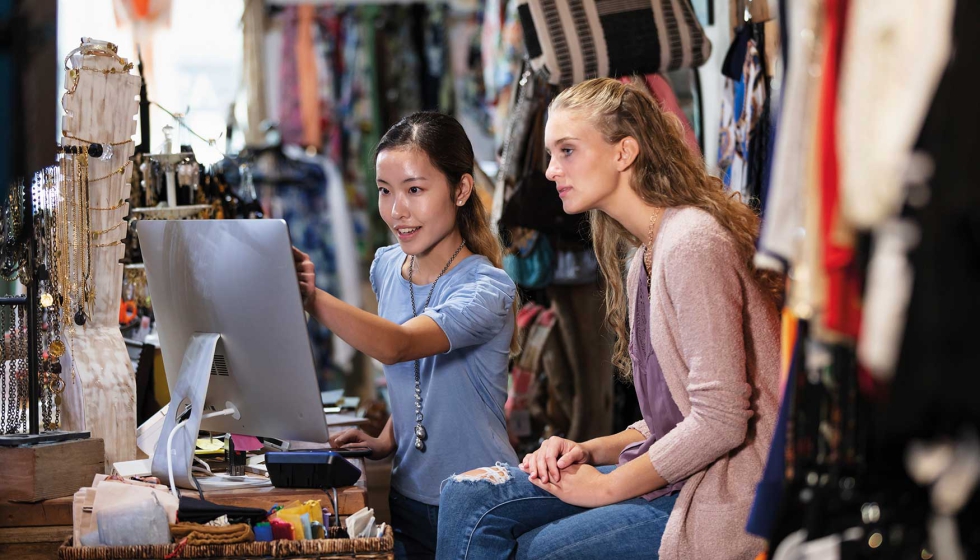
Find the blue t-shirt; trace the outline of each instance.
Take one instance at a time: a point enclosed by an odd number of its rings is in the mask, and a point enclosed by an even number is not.
[[[509,349],[514,329],[513,304],[517,287],[504,271],[495,267],[483,256],[473,255],[464,259],[437,281],[428,309],[422,310],[432,284],[414,286],[417,311],[433,319],[449,339],[450,349],[447,353],[420,359],[420,374],[424,424],[428,437],[424,454],[415,448],[414,360],[384,367],[392,410],[392,419],[397,448],[394,456],[391,487],[406,497],[431,505],[438,505],[441,483],[450,476],[499,462],[517,463],[516,454],[509,442],[504,414],[507,392]],[[408,281],[400,274],[406,255],[398,245],[378,249],[371,267],[370,280],[379,304],[379,316],[402,325],[413,318]]]

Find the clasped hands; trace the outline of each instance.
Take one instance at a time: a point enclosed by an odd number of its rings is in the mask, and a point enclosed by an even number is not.
[[[592,459],[591,454],[582,444],[562,438],[553,436],[545,441],[538,450],[525,456],[519,466],[520,470],[528,474],[531,483],[559,498],[564,502],[581,507],[600,507],[614,502],[609,499],[610,478],[591,465]]]

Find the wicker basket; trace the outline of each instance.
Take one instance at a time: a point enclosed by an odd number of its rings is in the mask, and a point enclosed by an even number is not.
[[[248,559],[273,558],[294,559],[350,559],[393,560],[394,539],[390,525],[382,538],[365,538],[353,539],[333,538],[317,540],[260,542],[231,545],[185,546],[175,554],[178,544],[162,545],[107,547],[73,547],[70,539],[59,548],[59,559],[64,560],[159,560],[169,558]],[[337,528],[331,526],[331,535],[336,535]]]

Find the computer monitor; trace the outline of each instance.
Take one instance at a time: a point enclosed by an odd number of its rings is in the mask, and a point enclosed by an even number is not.
[[[194,488],[190,464],[198,429],[321,443],[329,439],[286,223],[281,220],[216,220],[148,221],[139,221],[137,228],[172,401],[152,462],[154,475],[166,474],[168,454],[178,486]],[[231,408],[235,414],[208,418],[207,413]],[[181,415],[188,417],[187,429],[174,431]],[[171,431],[173,453],[163,453]]]

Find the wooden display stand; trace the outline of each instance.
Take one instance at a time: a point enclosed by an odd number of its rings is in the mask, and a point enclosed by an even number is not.
[[[137,457],[136,432],[135,374],[118,323],[123,271],[124,244],[114,243],[125,238],[128,229],[124,225],[93,239],[91,250],[92,278],[95,294],[94,307],[84,326],[76,326],[74,337],[65,336],[72,375],[62,396],[62,426],[66,431],[90,431],[93,437],[104,439],[107,471],[114,462],[132,460]],[[64,145],[82,145],[86,143],[67,136],[110,145],[131,138],[136,129],[137,97],[140,87],[139,77],[122,71],[120,61],[108,56],[74,54],[71,66],[77,69],[77,80],[69,71],[65,80],[67,91],[62,98],[66,114],[63,119]],[[112,147],[113,154],[109,162],[94,158],[89,159],[90,206],[94,208],[112,208],[130,197],[131,164],[120,173],[111,174],[128,162],[134,151],[133,141]],[[120,223],[128,213],[128,203],[107,211],[90,211],[91,231],[107,230]],[[92,180],[112,174],[108,179]]]
[[[0,463],[4,474],[0,478],[0,500],[32,502],[72,495],[80,488],[89,485],[95,475],[104,471],[105,467],[104,445],[102,439],[83,439],[61,443],[43,444],[27,447],[0,448]]]

